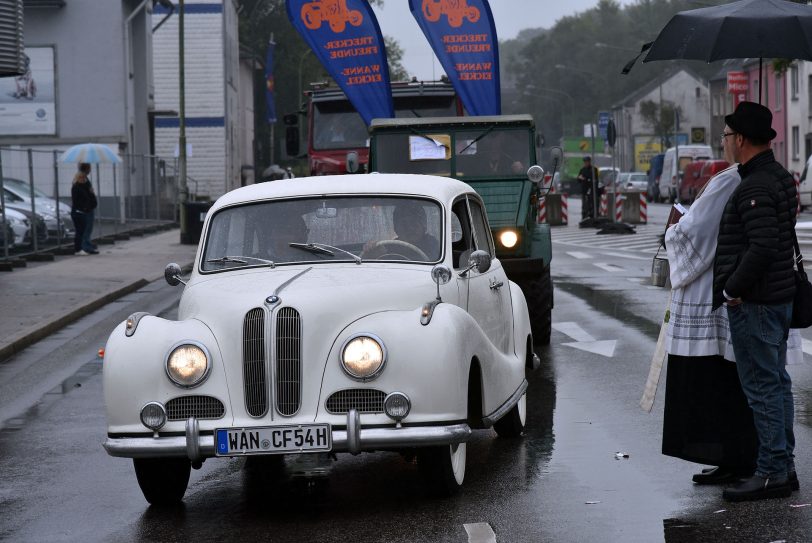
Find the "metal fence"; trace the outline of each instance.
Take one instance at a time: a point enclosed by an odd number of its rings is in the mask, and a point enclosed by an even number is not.
[[[26,148],[0,147],[0,260],[18,259],[24,257],[47,256],[54,253],[72,253],[74,228],[70,215],[72,183],[78,164],[60,162],[61,150],[49,150]],[[112,243],[117,239],[125,239],[144,230],[167,227],[177,222],[178,209],[177,172],[177,160],[147,155],[123,155],[121,164],[93,164],[90,176],[98,202],[93,227],[93,238],[96,243]]]

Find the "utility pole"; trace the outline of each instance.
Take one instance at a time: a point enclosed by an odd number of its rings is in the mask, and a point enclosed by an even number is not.
[[[187,227],[187,207],[188,197],[187,170],[187,153],[185,124],[185,62],[184,39],[184,0],[179,0],[178,26],[179,40],[179,155],[179,193],[180,205],[179,214],[181,238],[181,243],[189,243]]]
[[[275,144],[274,140],[275,138],[275,122],[270,123],[269,150],[269,165],[273,165],[275,162],[274,158]],[[269,46],[275,44],[274,40],[274,36],[273,31],[270,35]],[[266,86],[268,85],[267,76],[266,78]],[[268,69],[266,66],[266,70]]]

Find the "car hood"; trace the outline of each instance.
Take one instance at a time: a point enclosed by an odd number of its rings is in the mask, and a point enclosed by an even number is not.
[[[340,264],[333,265],[278,267],[274,269],[263,268],[241,271],[233,271],[204,276],[197,276],[185,289],[179,309],[179,319],[197,318],[212,326],[219,321],[240,322],[248,310],[265,305],[265,299],[277,292],[279,300],[273,307],[289,306],[297,309],[303,317],[319,315],[319,321],[334,322],[343,326],[360,317],[379,311],[412,310],[436,297],[436,287],[431,278],[429,266],[412,265],[394,266]]]

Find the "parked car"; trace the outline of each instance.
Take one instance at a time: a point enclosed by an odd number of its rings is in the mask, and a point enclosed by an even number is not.
[[[665,154],[661,153],[652,157],[649,163],[647,197],[648,201],[659,201],[659,184],[661,175],[663,170],[664,158]]]
[[[9,248],[24,245],[30,241],[30,223],[26,215],[16,210],[9,208],[5,208],[5,216],[8,235],[7,237],[11,242]],[[0,207],[0,213],[4,209]],[[5,240],[2,246],[5,247]]]
[[[48,231],[45,220],[42,215],[32,213],[30,210],[23,207],[15,207],[6,202],[5,209],[7,218],[16,216],[15,221],[12,221],[12,227],[15,231],[15,246],[28,246],[33,244],[33,234],[36,229],[36,238],[38,243],[46,243],[49,239]],[[22,238],[18,235],[22,233]]]
[[[701,160],[711,160],[713,157],[713,151],[709,145],[685,145],[679,146],[679,158],[676,158],[677,148],[673,147],[669,148],[666,152],[663,161],[663,171],[660,178],[658,197],[660,201],[668,200],[674,203],[678,198],[678,182],[687,165],[694,161]]]
[[[679,187],[679,201],[683,203],[692,203],[699,192],[711,178],[718,173],[728,168],[730,165],[726,160],[709,160],[692,162],[686,166]]]
[[[812,206],[812,176],[809,176],[810,167],[812,164],[812,155],[807,160],[804,169],[799,178],[799,187],[800,205],[802,209]]]
[[[623,192],[646,192],[648,188],[648,177],[645,173],[635,172],[629,172],[621,181],[619,185],[619,190]]]
[[[394,450],[415,458],[431,490],[450,495],[464,483],[467,443],[474,429],[493,427],[501,438],[521,435],[526,418],[526,369],[536,367],[527,306],[522,290],[508,279],[497,257],[482,199],[468,184],[445,177],[393,174],[372,174],[297,178],[239,188],[221,197],[207,214],[196,259],[180,301],[177,321],[136,312],[112,332],[105,347],[103,378],[108,426],[104,447],[111,456],[133,458],[137,480],[148,503],[165,504],[182,500],[191,469],[214,457],[263,457],[270,461],[280,455]],[[171,263],[164,272],[171,285],[180,282],[180,267]]]
[[[72,221],[69,216],[60,216],[59,220],[52,209],[36,207],[36,215],[39,219],[37,223],[38,237],[40,241],[56,240],[59,233],[63,239],[73,233]],[[30,200],[27,202],[15,195],[15,194],[4,188],[4,197],[8,208],[31,214],[31,207]]]
[[[598,174],[599,185],[603,190],[605,192],[614,192],[617,178],[621,173],[619,168],[607,167],[599,167],[599,176]]]
[[[34,205],[37,212],[43,215],[49,230],[49,236],[57,238],[57,214],[63,237],[73,235],[74,229],[73,223],[70,217],[70,206],[49,196],[34,186]],[[31,187],[29,183],[15,178],[3,178],[4,197],[10,200],[15,207],[25,206],[29,211],[31,208]]]

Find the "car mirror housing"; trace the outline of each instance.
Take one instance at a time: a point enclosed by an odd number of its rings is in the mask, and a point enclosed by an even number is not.
[[[181,278],[181,274],[182,272],[180,266],[176,263],[169,263],[166,267],[164,271],[164,277],[168,284],[172,286],[176,286],[181,283],[186,284]]]

